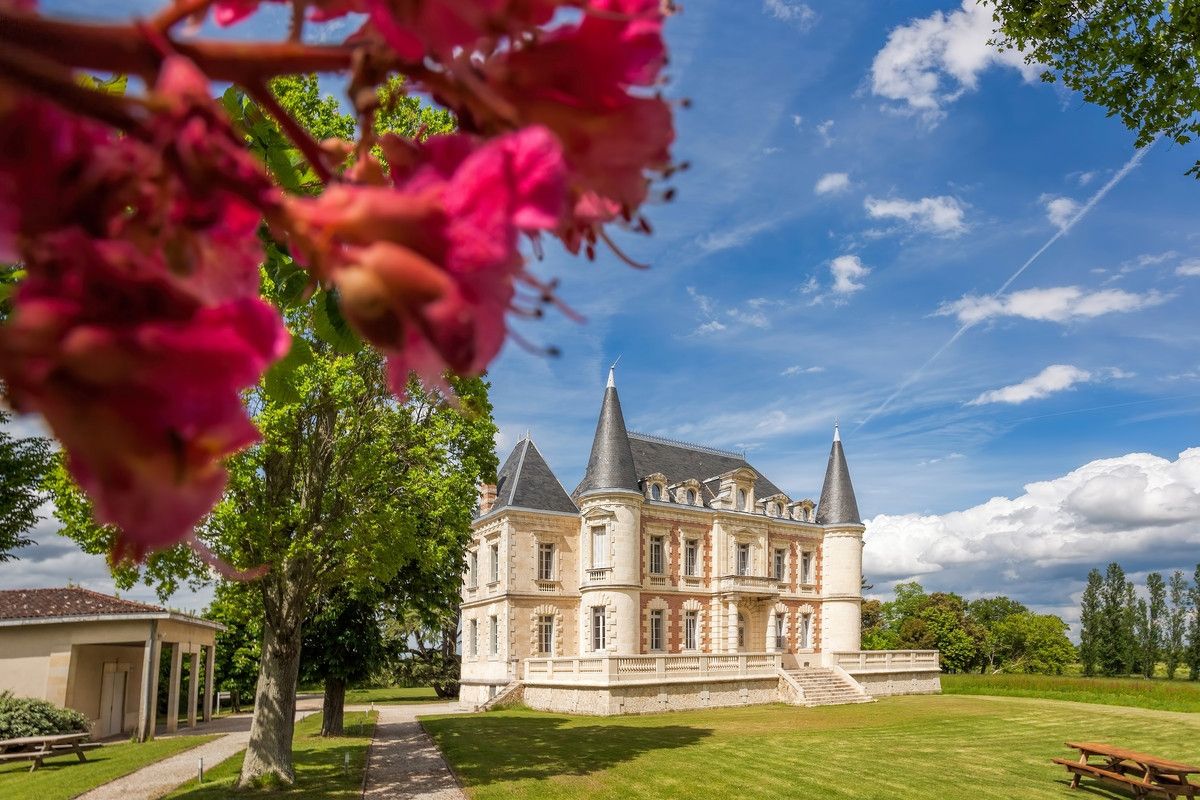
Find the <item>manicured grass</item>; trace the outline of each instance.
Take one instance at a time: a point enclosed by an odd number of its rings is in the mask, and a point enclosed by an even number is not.
[[[87,762],[79,762],[74,755],[48,758],[37,771],[29,773],[29,762],[10,762],[0,766],[0,796],[6,800],[65,800],[175,754],[213,740],[216,736],[182,736],[168,739],[156,739],[146,743],[121,742],[86,751]]]
[[[1050,762],[1051,757],[1071,755],[1062,742],[1079,739],[1111,742],[1181,760],[1200,761],[1200,716],[1019,698],[926,696],[888,698],[869,704],[807,709],[780,705],[630,717],[576,717],[520,710],[421,719],[475,800],[508,798],[581,800],[677,798],[763,800],[794,798],[893,800],[900,798],[947,800],[1069,800],[1068,773]],[[1122,797],[1098,789],[1092,797]]]
[[[314,714],[297,723],[292,748],[297,782],[291,787],[267,788],[260,793],[295,800],[319,800],[360,797],[367,750],[372,736],[376,714],[364,712],[352,712],[345,715],[345,737],[320,737],[321,714]],[[217,765],[207,772],[204,783],[199,785],[193,780],[168,794],[167,798],[186,798],[190,800],[224,799],[233,796],[253,796],[261,792],[235,792],[234,784],[240,772],[244,758],[244,752]],[[345,768],[345,755],[349,753],[349,769]]]
[[[1067,676],[1027,675],[992,675],[955,674],[942,676],[943,691],[948,694],[1036,697],[1090,703],[1175,711],[1200,712],[1200,682],[1177,680],[1126,678],[1091,678]]]
[[[399,704],[433,702],[447,702],[437,697],[432,687],[384,687],[386,688],[352,689],[347,690],[345,700],[346,704],[365,704],[373,702],[377,704]]]

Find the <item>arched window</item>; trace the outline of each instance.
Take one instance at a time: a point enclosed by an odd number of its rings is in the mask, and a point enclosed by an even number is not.
[[[660,484],[654,483],[651,488],[651,493],[652,499],[656,500],[660,500],[662,495],[662,488]]]
[[[739,489],[737,493],[737,505],[739,510],[749,510],[747,506],[747,492],[743,489]]]
[[[687,492],[687,503],[690,505],[695,505],[697,497],[694,489],[689,489]]]

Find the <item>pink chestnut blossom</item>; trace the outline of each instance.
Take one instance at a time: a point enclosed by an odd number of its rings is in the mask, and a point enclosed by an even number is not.
[[[524,266],[517,248],[519,234],[554,228],[560,218],[566,193],[561,148],[546,128],[532,127],[480,144],[463,135],[436,136],[419,145],[392,137],[385,141],[394,187],[335,185],[319,197],[290,199],[287,210],[296,230],[295,242],[317,270],[340,288],[345,315],[368,340],[388,353],[394,388],[401,394],[410,369],[430,383],[439,383],[445,369],[461,374],[479,373],[497,353],[505,338],[505,319],[514,295],[513,282]]]

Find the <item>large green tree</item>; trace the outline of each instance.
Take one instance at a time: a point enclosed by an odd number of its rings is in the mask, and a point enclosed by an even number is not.
[[[1045,66],[1043,81],[1060,80],[1137,132],[1136,145],[1143,148],[1162,135],[1182,145],[1192,141],[1200,132],[1200,0],[981,0],[992,7],[1000,30],[995,41],[1003,48],[1015,48],[1023,52],[1027,63]],[[1188,172],[1200,179],[1200,160]]]
[[[39,510],[47,496],[43,489],[43,480],[52,463],[51,442],[41,437],[18,437],[11,434],[8,427],[12,418],[0,408],[0,563],[16,558],[14,551],[33,543],[27,535],[40,520]]]
[[[1197,564],[1194,574],[1190,594],[1191,617],[1188,629],[1187,664],[1189,670],[1189,680],[1200,680],[1200,564]]]
[[[1093,568],[1089,572],[1085,589],[1082,595],[1080,614],[1080,637],[1079,654],[1085,676],[1095,676],[1097,664],[1100,658],[1100,643],[1104,635],[1101,630],[1103,623],[1101,607],[1104,580],[1099,570]]]
[[[1167,592],[1166,585],[1161,574],[1156,572],[1152,572],[1147,575],[1147,587],[1148,597],[1145,615],[1145,635],[1142,648],[1143,656],[1142,670],[1145,677],[1153,677],[1157,665],[1163,654],[1165,637],[1164,630],[1167,620]]]
[[[1168,679],[1174,679],[1180,664],[1184,661],[1187,623],[1191,607],[1186,575],[1180,570],[1176,570],[1168,581],[1169,593],[1169,608],[1167,613],[1164,649],[1164,660]]]
[[[206,610],[204,616],[222,624],[226,629],[216,635],[215,670],[218,691],[229,692],[233,710],[240,712],[244,702],[253,697],[258,679],[261,658],[263,613],[261,595],[253,583],[236,581],[220,581],[216,587],[214,600]]]
[[[1126,674],[1129,670],[1130,653],[1134,646],[1129,614],[1126,613],[1126,581],[1124,571],[1119,563],[1113,562],[1108,565],[1100,595],[1099,624],[1097,628],[1097,661],[1102,673],[1106,675]]]
[[[970,619],[981,628],[983,633],[979,656],[979,668],[981,673],[993,671],[1010,657],[1006,650],[1006,640],[999,635],[1001,624],[1015,615],[1028,613],[1028,609],[1022,604],[1005,596],[978,598],[968,604],[967,612]]]
[[[1061,674],[1066,666],[1075,660],[1077,653],[1066,634],[1068,627],[1058,616],[1021,612],[1002,619],[996,625],[996,636],[1001,650],[1005,653],[1004,671],[1011,672]]]

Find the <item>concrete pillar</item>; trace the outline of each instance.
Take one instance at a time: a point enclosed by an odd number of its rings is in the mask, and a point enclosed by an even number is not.
[[[198,698],[199,680],[199,653],[198,648],[194,648],[190,655],[190,668],[188,692],[188,727],[195,728],[197,721]]]
[[[215,696],[214,686],[215,682],[215,643],[206,647],[207,653],[205,671],[205,682],[203,719],[206,723],[212,720]]]
[[[168,703],[166,729],[167,733],[176,733],[178,726],[178,715],[179,697],[181,686],[182,649],[180,643],[171,643],[171,656],[168,689]]]
[[[729,599],[727,613],[727,652],[734,653],[738,651],[738,610],[736,601]]]
[[[161,643],[157,636],[157,620],[151,620],[149,634],[144,650],[139,715],[138,740],[143,742],[153,739],[155,733],[159,664],[161,656]]]

